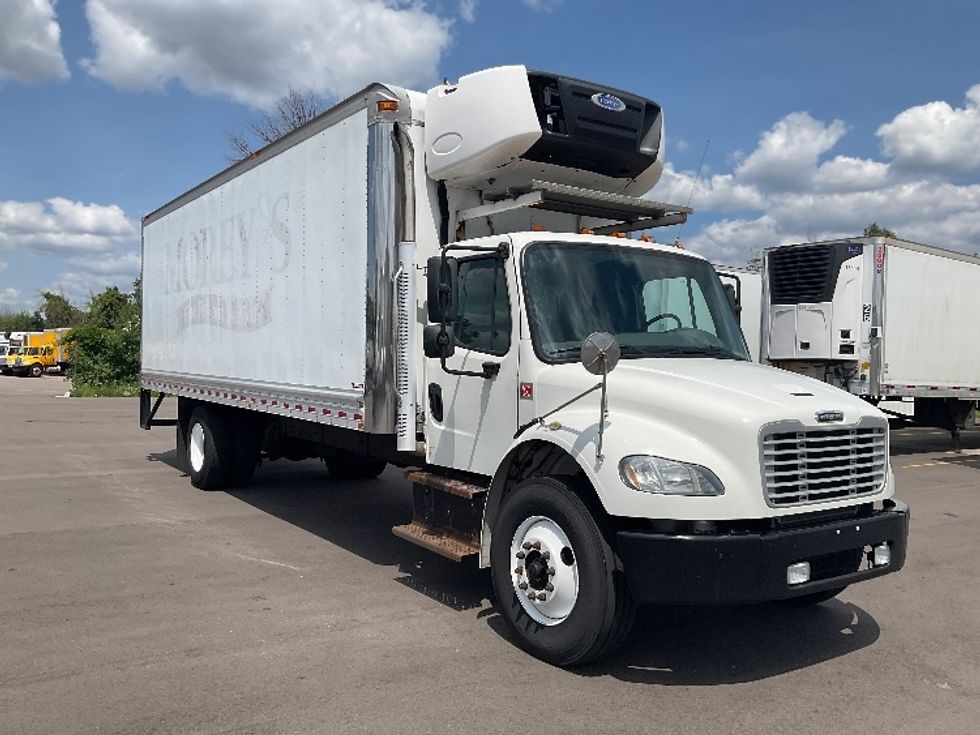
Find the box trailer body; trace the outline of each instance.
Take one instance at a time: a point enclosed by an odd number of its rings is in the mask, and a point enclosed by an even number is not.
[[[412,469],[413,519],[393,532],[445,556],[489,566],[503,616],[522,648],[562,666],[590,660],[619,645],[638,602],[821,601],[848,584],[899,570],[904,562],[908,515],[896,499],[887,456],[887,420],[874,407],[827,386],[751,362],[725,290],[710,263],[691,252],[628,237],[627,233],[682,221],[690,210],[637,196],[656,182],[663,164],[663,122],[656,103],[619,90],[513,66],[482,71],[422,93],[375,84],[144,218],[141,426],[176,424],[178,452],[195,485],[209,490],[247,483],[259,457],[322,458],[335,478],[374,477],[389,463]],[[165,394],[178,396],[176,419],[156,418]],[[810,450],[824,453],[824,467],[807,470],[798,459]]]
[[[980,293],[980,257],[892,238],[858,238],[846,240],[783,246],[767,250],[764,256],[766,278],[764,348],[769,363],[805,374],[874,401],[914,398],[917,421],[953,430],[972,424],[973,408],[980,395],[980,353],[972,337],[975,294]]]

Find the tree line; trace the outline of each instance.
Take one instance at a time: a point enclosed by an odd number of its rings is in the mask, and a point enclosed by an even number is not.
[[[136,390],[140,365],[141,302],[141,280],[136,279],[131,292],[124,292],[115,286],[108,287],[100,293],[92,295],[84,308],[76,306],[63,294],[47,291],[41,293],[41,304],[37,310],[0,314],[0,332],[29,331],[68,327],[72,330],[63,340],[68,349],[70,365],[69,372],[73,392],[79,394],[128,392]]]

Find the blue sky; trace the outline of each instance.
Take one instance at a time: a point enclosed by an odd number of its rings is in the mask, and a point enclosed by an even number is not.
[[[859,233],[872,219],[911,239],[973,253],[980,250],[980,4],[970,1],[932,3],[867,0],[860,2],[647,2],[619,0],[236,0],[5,0],[0,36],[0,310],[35,307],[40,289],[61,290],[78,304],[110,282],[127,287],[138,272],[138,218],[227,165],[225,134],[292,86],[336,99],[375,79],[421,89],[481,68],[513,63],[601,82],[651,97],[664,106],[668,167],[650,197],[685,204],[693,191],[695,214],[684,228],[657,233],[660,240],[677,237],[715,260],[738,264],[766,245]],[[698,163],[710,138],[701,179],[694,182]]]

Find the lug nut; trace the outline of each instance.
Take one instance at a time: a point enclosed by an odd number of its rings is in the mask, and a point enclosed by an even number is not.
[[[537,601],[540,602],[544,602],[546,601],[546,597],[544,593],[545,592],[540,592],[537,597]]]
[[[519,589],[524,590],[528,589],[528,584],[525,582],[520,582],[518,585]]]
[[[534,601],[536,598],[536,593],[533,591],[527,592],[527,596],[529,600]]]
[[[523,550],[529,550],[532,548],[532,544],[529,542],[524,542],[522,546]]]
[[[520,559],[524,559],[526,555],[524,551],[518,551],[516,554],[516,558]]]
[[[548,571],[549,576],[553,576],[556,574],[556,570],[554,567],[550,567],[549,566]]]
[[[534,541],[531,546],[535,549],[540,550],[541,546],[541,542],[539,541]]]
[[[551,554],[550,553],[550,552],[546,550],[541,553],[542,558],[546,560],[550,559]]]
[[[514,569],[514,573],[518,575],[522,575],[524,571],[524,568],[519,566]]]
[[[554,591],[554,587],[553,584],[549,583],[545,585],[545,590],[549,592],[550,592]]]

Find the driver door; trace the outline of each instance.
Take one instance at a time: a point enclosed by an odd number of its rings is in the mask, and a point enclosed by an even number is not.
[[[425,359],[426,442],[428,463],[492,476],[512,441],[517,427],[518,393],[518,305],[514,256],[503,258],[495,253],[455,251],[451,253],[459,261],[458,305],[455,331],[455,354],[446,360],[446,369],[482,373],[486,363],[497,373],[488,378],[471,375],[454,375],[443,370],[439,359]],[[494,247],[505,238],[498,236],[467,241],[468,245]]]

